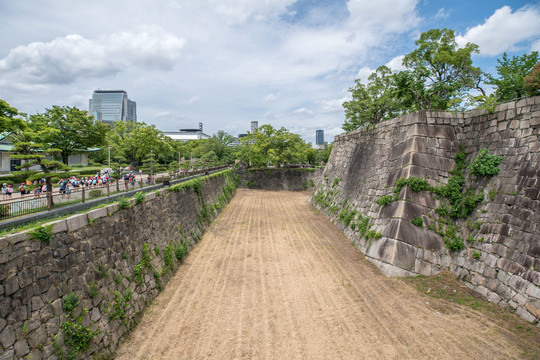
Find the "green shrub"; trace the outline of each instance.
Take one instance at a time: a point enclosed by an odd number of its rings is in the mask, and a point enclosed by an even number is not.
[[[422,216],[416,216],[412,218],[411,221],[412,224],[418,227],[423,228],[423,220]]]
[[[92,299],[96,298],[99,294],[99,290],[95,282],[93,282],[89,284],[88,291],[88,296]]]
[[[79,303],[79,299],[78,295],[74,293],[69,293],[71,294],[66,295],[64,299],[63,308],[68,314],[70,313],[78,307]]]
[[[53,225],[50,225],[46,226],[39,226],[29,232],[30,236],[30,239],[46,243],[48,246],[50,243],[51,238],[52,240],[52,229]]]
[[[388,205],[394,201],[394,197],[390,195],[385,195],[381,197],[376,201],[378,205],[384,206]]]
[[[477,260],[480,260],[481,258],[481,253],[477,251],[475,251],[474,253],[473,251],[472,257]]]
[[[68,320],[61,324],[61,328],[64,332],[64,343],[68,351],[65,355],[66,359],[73,360],[77,358],[79,353],[88,349],[91,341],[102,331],[99,330],[93,331],[87,326],[82,326],[82,315],[77,318]],[[58,354],[60,358],[64,357],[63,351]],[[87,313],[86,308],[84,313]]]
[[[110,320],[119,319],[124,319],[126,315],[126,311],[129,305],[129,300],[131,299],[132,293],[130,289],[126,289],[122,296],[119,291],[113,291],[114,296],[114,300],[111,305],[111,310],[109,316]]]
[[[128,198],[126,197],[121,197],[118,201],[118,208],[120,209],[124,209],[129,207],[130,206],[130,202]]]
[[[469,167],[470,172],[477,176],[493,176],[498,174],[500,170],[498,166],[502,163],[502,156],[495,156],[490,153],[488,149],[482,148],[475,159],[473,159]]]
[[[176,245],[175,252],[176,258],[180,261],[182,261],[185,257],[187,253],[187,245],[183,243],[180,243]]]
[[[171,269],[174,262],[175,255],[175,251],[173,245],[171,245],[171,244],[167,246],[164,251],[164,258],[165,266]]]
[[[142,191],[138,191],[134,196],[135,199],[137,204],[141,203],[145,200],[146,196]]]

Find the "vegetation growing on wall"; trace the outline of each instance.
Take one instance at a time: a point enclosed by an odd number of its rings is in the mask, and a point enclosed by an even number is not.
[[[466,154],[463,148],[454,156],[455,166],[450,172],[452,175],[448,180],[447,184],[433,186],[425,179],[414,177],[397,179],[393,196],[387,195],[383,196],[377,200],[377,204],[384,206],[398,200],[402,188],[406,186],[414,192],[428,191],[438,197],[442,204],[433,211],[439,218],[427,228],[436,232],[443,237],[446,247],[451,250],[462,250],[465,246],[464,241],[453,222],[458,219],[468,218],[480,203],[484,201],[484,188],[477,190],[465,187],[466,179],[466,169],[478,177],[489,177],[499,173],[499,166],[502,161],[502,157],[492,155],[488,149],[482,148],[469,166],[466,162]]]

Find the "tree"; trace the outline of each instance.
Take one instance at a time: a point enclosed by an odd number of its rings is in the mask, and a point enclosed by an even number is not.
[[[17,109],[12,107],[4,100],[0,99],[0,133],[10,133],[16,130],[22,129],[26,126],[24,120],[18,117],[19,113]]]
[[[242,145],[239,150],[238,154],[241,160],[246,163],[250,163],[254,166],[266,166],[270,163],[280,166],[286,163],[292,164],[306,162],[308,150],[311,147],[303,141],[299,136],[290,132],[283,127],[279,129],[275,129],[269,124],[260,127],[254,132],[249,134],[241,139]]]
[[[22,175],[26,177],[31,181],[45,178],[47,187],[47,195],[49,207],[53,206],[52,189],[52,183],[51,179],[55,171],[62,170],[66,171],[70,168],[58,161],[52,160],[55,156],[59,155],[61,150],[53,147],[48,141],[51,137],[60,137],[59,130],[38,124],[28,122],[24,128],[18,129],[11,134],[11,138],[14,146],[11,157],[15,159],[19,159],[24,161],[20,167],[21,171],[14,172],[15,175]],[[30,169],[37,166],[38,170]]]
[[[536,96],[540,95],[540,61],[534,66],[529,74],[524,78],[523,83],[524,89],[528,96]]]
[[[213,153],[215,159],[219,162],[224,162],[229,163],[234,161],[234,150],[230,145],[236,140],[233,136],[222,130],[220,130],[215,134],[211,138],[206,140],[203,146],[203,152],[209,153]]]
[[[534,66],[539,60],[538,52],[535,51],[521,56],[514,56],[510,59],[506,53],[504,53],[502,59],[497,59],[498,65],[496,66],[498,77],[496,78],[489,76],[487,84],[496,85],[495,96],[497,101],[502,102],[521,98],[526,95],[526,90],[524,86],[524,80]]]
[[[92,147],[97,147],[105,145],[106,134],[109,130],[109,126],[93,119],[92,117],[87,115],[86,111],[82,111],[75,107],[65,107],[53,106],[53,108],[49,109],[43,114],[32,115],[29,121],[39,127],[47,127],[58,130],[58,132],[51,132],[49,136],[42,139],[52,147],[59,150],[58,154],[61,156],[62,161],[65,165],[69,165],[69,156],[73,154],[85,151]]]
[[[361,83],[360,79],[355,80],[356,85],[348,90],[352,93],[352,100],[343,103],[346,120],[343,126],[344,130],[349,131],[375,124],[387,119],[397,116],[400,112],[401,105],[395,94],[396,89],[391,70],[385,66],[381,66],[368,77],[369,83],[365,85]]]
[[[399,73],[396,78],[396,84],[398,88],[397,94],[406,98],[409,102],[409,111],[422,110],[447,110],[460,101],[460,97],[466,92],[473,88],[479,87],[479,78],[483,73],[479,68],[472,66],[472,54],[478,53],[479,49],[477,45],[470,43],[461,48],[457,45],[454,31],[449,29],[433,29],[421,34],[420,38],[414,43],[419,47],[404,57],[403,63],[408,69]]]
[[[169,143],[165,141],[163,133],[152,125],[148,125],[143,122],[131,122],[117,121],[109,133],[108,140],[111,145],[111,149],[116,157],[122,157],[132,166],[141,164],[148,154],[153,150],[156,154],[165,153],[173,153],[173,150]]]

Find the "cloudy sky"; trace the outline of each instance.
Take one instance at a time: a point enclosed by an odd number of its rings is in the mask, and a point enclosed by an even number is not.
[[[313,143],[316,129],[324,129],[327,141],[340,132],[345,115],[341,106],[356,78],[366,78],[378,65],[387,64],[397,70],[401,64],[401,56],[411,51],[419,34],[432,28],[452,28],[457,32],[460,43],[473,42],[480,46],[481,54],[475,57],[475,64],[492,73],[497,60],[505,51],[514,56],[540,49],[540,1],[460,0],[213,0],[98,0],[86,1],[60,0],[0,0],[0,97],[23,112],[33,114],[55,105],[75,106],[88,110],[88,101],[94,89],[124,89],[137,104],[138,119],[166,131],[174,131],[203,122],[205,133],[212,134],[221,129],[234,135],[247,132],[251,121],[287,128]]]

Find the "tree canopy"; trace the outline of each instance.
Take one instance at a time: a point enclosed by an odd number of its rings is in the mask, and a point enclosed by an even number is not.
[[[387,66],[381,66],[368,77],[369,82],[366,86],[357,78],[355,86],[349,89],[352,95],[352,100],[348,101],[343,104],[346,115],[346,120],[343,126],[343,130],[350,131],[362,127],[375,124],[381,121],[397,116],[400,113],[401,103],[397,101],[395,93],[396,89],[395,82],[392,77],[392,72]]]
[[[500,102],[516,99],[526,95],[531,96],[540,95],[540,69],[538,52],[510,58],[505,52],[497,67],[498,77],[494,77],[473,66],[472,56],[480,51],[476,44],[468,43],[460,48],[457,43],[454,30],[448,29],[433,29],[421,34],[415,43],[417,47],[403,58],[404,70],[394,73],[384,65],[369,76],[367,84],[362,83],[361,79],[354,80],[357,84],[349,89],[352,99],[343,103],[345,114],[344,130],[348,131],[373,125],[401,114],[422,110],[462,110],[469,106],[478,106],[491,110]],[[495,94],[486,95],[484,84],[495,86]]]
[[[510,59],[506,52],[503,54],[502,59],[497,59],[498,65],[496,66],[498,78],[489,75],[488,83],[496,86],[495,95],[497,101],[502,102],[521,98],[526,95],[529,88],[525,85],[524,80],[530,73],[539,60],[538,52],[535,51],[521,56],[514,56]]]
[[[47,109],[45,113],[30,116],[30,122],[35,129],[41,129],[48,128],[58,130],[54,132],[41,132],[44,143],[48,143],[51,147],[59,150],[58,153],[65,165],[69,165],[68,160],[70,155],[84,151],[92,147],[97,147],[105,145],[106,141],[106,135],[109,130],[109,126],[98,121],[96,121],[84,111],[74,107],[66,107],[54,106],[50,109]]]
[[[241,139],[242,144],[239,151],[239,157],[245,163],[250,163],[254,166],[258,167],[273,164],[280,166],[284,164],[295,164],[307,161],[307,156],[308,152],[311,147],[302,140],[299,135],[292,133],[284,127],[276,129],[270,125],[266,124]]]

